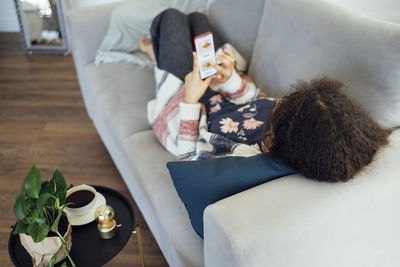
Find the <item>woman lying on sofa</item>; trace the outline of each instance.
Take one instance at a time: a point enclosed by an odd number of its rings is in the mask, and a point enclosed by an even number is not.
[[[147,53],[156,64],[155,71],[157,98],[148,103],[148,116],[157,137],[167,150],[182,160],[200,160],[229,155],[234,156],[251,156],[261,153],[269,153],[282,159],[290,166],[310,178],[329,182],[346,181],[371,162],[379,148],[387,143],[388,132],[375,123],[365,111],[341,92],[342,83],[327,77],[313,80],[309,83],[301,82],[294,86],[295,92],[278,100],[270,98],[261,93],[250,78],[239,73],[235,68],[240,66],[244,72],[244,60],[232,46],[224,45],[203,14],[197,13],[186,15],[174,9],[169,9],[164,11],[155,18],[151,27],[151,41],[143,36],[140,41],[141,50]],[[216,76],[201,80],[197,62],[197,55],[193,51],[193,38],[208,31],[213,32],[214,44],[217,49],[217,60],[223,64],[212,66],[218,70]]]

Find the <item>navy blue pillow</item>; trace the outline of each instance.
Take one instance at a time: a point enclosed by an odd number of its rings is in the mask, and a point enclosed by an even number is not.
[[[224,157],[213,159],[195,161],[175,162],[167,162],[167,168],[168,168],[176,189],[188,212],[194,230],[203,238],[203,214],[204,210],[207,206],[220,200],[250,188],[286,175],[293,174],[297,172],[288,166],[281,160],[264,153],[249,157]]]

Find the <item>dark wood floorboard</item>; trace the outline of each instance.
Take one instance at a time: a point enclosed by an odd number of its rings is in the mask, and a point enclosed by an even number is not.
[[[0,33],[0,212],[0,266],[13,266],[8,254],[8,240],[10,232],[10,226],[14,224],[16,220],[12,211],[13,200],[20,188],[22,182],[32,165],[36,164],[43,177],[49,179],[56,167],[65,175],[68,184],[97,184],[111,187],[117,190],[127,197],[134,207],[137,221],[141,225],[146,266],[168,266],[155,240],[131,196],[124,182],[104,146],[86,112],[75,71],[72,57],[59,55],[26,55],[22,46],[22,42],[18,33]],[[139,250],[136,236],[132,236],[125,248],[110,262],[104,266],[140,266]]]

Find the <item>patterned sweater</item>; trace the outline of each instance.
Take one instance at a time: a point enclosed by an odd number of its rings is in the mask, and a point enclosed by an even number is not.
[[[275,102],[263,95],[248,76],[241,75],[235,70],[229,80],[222,84],[212,84],[197,104],[184,104],[185,88],[184,82],[179,79],[172,74],[155,67],[156,93],[156,99],[151,100],[147,105],[148,121],[152,126],[156,136],[163,146],[180,160],[193,160],[206,159],[224,156],[251,156],[261,153],[260,142],[264,133],[265,116],[272,108]],[[238,62],[236,66],[246,66],[242,62]],[[236,61],[242,57],[235,55]],[[237,53],[234,49],[230,51]],[[222,52],[217,50],[217,54]]]

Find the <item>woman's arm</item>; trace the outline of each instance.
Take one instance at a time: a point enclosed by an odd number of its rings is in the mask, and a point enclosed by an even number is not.
[[[230,100],[236,104],[240,104],[248,102],[258,96],[259,92],[256,87],[254,83],[250,77],[245,75],[239,75],[235,69],[235,59],[233,53],[227,49],[224,49],[225,54],[219,56],[218,59],[222,64],[220,65],[214,64],[213,67],[217,69],[218,72],[216,76],[216,80],[218,84],[217,87],[226,95],[228,100]]]
[[[197,104],[199,99],[202,97],[210,84],[214,76],[211,76],[204,80],[203,81],[200,77],[200,73],[198,64],[198,60],[197,53],[193,51],[193,71],[186,75],[185,80],[186,91],[185,96],[185,100],[184,100],[186,104]]]
[[[198,101],[203,95],[212,81],[213,76],[207,78],[203,81],[200,77],[197,54],[194,51],[193,56],[193,71],[185,77],[185,93],[184,102],[179,104],[179,127],[177,139],[178,155],[178,160],[186,160],[195,155],[196,153],[196,145],[199,134],[198,129],[201,105]]]

